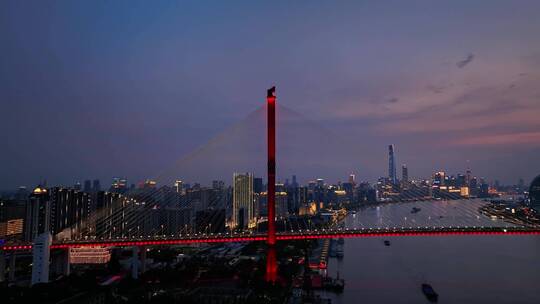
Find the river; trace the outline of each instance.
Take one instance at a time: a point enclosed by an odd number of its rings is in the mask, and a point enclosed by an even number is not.
[[[333,303],[429,303],[421,291],[420,285],[425,282],[430,283],[439,295],[439,303],[540,303],[540,237],[536,236],[416,236],[402,237],[346,239],[344,249],[345,255],[343,259],[329,258],[328,273],[333,276],[338,274],[347,281],[343,294],[322,293],[323,296],[331,298]],[[485,225],[496,226],[501,224],[483,216],[479,217],[470,211],[483,203],[479,201],[464,201],[457,203],[439,202],[430,202],[372,207],[360,211],[355,215],[349,215],[345,222],[348,228],[376,224],[383,227],[390,222],[394,224],[414,221],[423,225],[434,220],[446,222],[450,219],[463,225],[470,225],[470,221]],[[422,210],[415,215],[410,212],[412,206],[419,206]],[[467,203],[470,208],[459,208],[461,203]],[[390,240],[390,246],[384,246],[384,240]]]

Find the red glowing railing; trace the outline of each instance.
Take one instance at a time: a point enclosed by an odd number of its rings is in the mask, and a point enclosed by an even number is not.
[[[419,236],[455,236],[478,235],[540,235],[540,229],[512,228],[449,228],[445,229],[429,230],[430,229],[411,230],[345,230],[333,231],[329,230],[323,231],[299,233],[276,234],[276,240],[279,241],[316,239],[333,238],[353,238],[376,237],[396,237]],[[259,241],[267,241],[267,234],[259,234],[257,235],[233,236],[213,235],[215,236],[204,236],[196,238],[170,239],[144,240],[134,240],[130,241],[116,240],[88,241],[73,241],[61,243],[53,243],[50,249],[64,249],[74,247],[122,247],[145,246],[166,246],[202,243],[246,242]],[[32,245],[25,244],[23,245],[5,245],[0,248],[6,251],[28,250],[32,249]]]

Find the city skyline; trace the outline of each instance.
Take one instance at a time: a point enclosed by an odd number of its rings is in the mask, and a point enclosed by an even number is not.
[[[290,303],[336,304],[347,303],[539,303],[540,167],[540,4],[538,0],[443,1],[421,0],[399,1],[232,1],[46,1],[0,0],[0,185],[0,292],[8,303]]]
[[[175,189],[183,184],[188,185],[198,185],[202,187],[214,187],[217,182],[222,183],[226,186],[234,186],[232,182],[227,182],[227,179],[214,178],[204,182],[193,180],[178,179],[170,183],[159,183],[151,178],[146,178],[142,180],[134,180],[124,176],[120,177],[115,176],[105,180],[95,179],[77,179],[64,183],[51,183],[45,179],[29,185],[20,185],[17,187],[2,189],[0,191],[12,192],[22,188],[29,190],[39,187],[59,187],[70,188],[86,192],[105,191],[108,189],[117,189],[116,185],[119,179],[126,183],[123,187],[128,188],[143,188],[147,186],[147,183],[151,183],[155,186],[164,186],[171,187]],[[402,178],[396,178],[397,182],[403,181],[410,182],[419,182],[433,180],[438,172],[444,172],[450,177],[464,176],[464,173],[470,172],[470,169],[459,172],[451,172],[443,169],[434,171],[429,176],[409,176],[406,164],[404,164],[400,167]],[[326,185],[337,185],[350,182],[351,176],[356,176],[353,171],[350,176],[344,176],[340,179],[334,180],[329,180],[318,176],[314,176],[298,179],[300,185],[305,185],[318,180],[324,181]],[[511,186],[520,184],[522,182],[526,184],[532,182],[521,178],[512,182],[506,183],[496,179],[484,176],[473,175],[470,176],[482,180],[491,186],[497,184],[503,186]],[[282,176],[276,180],[276,185],[285,185],[298,175],[293,174],[290,176]],[[388,177],[383,175],[371,180],[365,179],[355,180],[356,182],[373,184],[382,178]],[[250,171],[245,173],[252,175],[254,179],[260,179],[262,184],[266,186],[267,182],[266,177],[255,175]],[[88,182],[95,183],[87,187]],[[236,174],[236,171],[230,174]],[[103,188],[101,184],[103,181]]]
[[[534,29],[540,26],[535,12],[540,4],[532,1],[492,2],[487,10],[485,5],[461,1],[439,4],[420,1],[414,3],[348,3],[339,8],[303,3],[250,4],[234,7],[225,4],[171,3],[121,5],[116,3],[58,5],[49,3],[28,4],[12,2],[2,3],[0,32],[5,40],[0,73],[2,112],[7,114],[0,123],[2,169],[0,173],[0,190],[33,185],[46,178],[51,184],[65,184],[90,177],[105,181],[118,174],[138,181],[153,177],[179,159],[207,145],[265,103],[260,89],[275,84],[281,88],[280,104],[302,115],[293,117],[286,130],[297,129],[291,139],[278,128],[278,157],[283,162],[277,177],[296,174],[301,178],[323,174],[324,179],[337,181],[353,170],[359,179],[372,180],[385,175],[385,145],[394,144],[397,148],[396,165],[407,163],[412,177],[426,176],[437,169],[460,173],[470,166],[475,174],[508,184],[523,178],[529,182],[540,170],[539,91],[539,41]],[[217,158],[221,148],[257,164],[256,153],[264,153],[257,142],[250,151],[251,143],[262,138],[256,128],[255,136],[206,149],[208,158]],[[228,180],[229,172],[250,170],[261,176],[265,166],[214,169],[201,167],[209,175],[189,179],[203,182],[216,178]],[[316,126],[327,130],[323,137],[333,149],[319,145],[322,130],[312,130]],[[263,16],[270,11],[280,23],[267,22]],[[196,165],[207,163],[202,156]]]

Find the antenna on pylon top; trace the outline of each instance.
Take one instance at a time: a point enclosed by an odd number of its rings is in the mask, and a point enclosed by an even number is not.
[[[271,88],[267,90],[267,98],[273,97],[277,97],[275,95],[275,91],[276,87],[274,86],[271,87]]]

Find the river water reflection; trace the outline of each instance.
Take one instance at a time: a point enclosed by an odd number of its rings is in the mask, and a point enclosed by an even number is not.
[[[503,236],[421,236],[377,238],[345,239],[345,255],[343,259],[329,258],[328,273],[333,276],[339,275],[347,281],[344,293],[336,296],[330,293],[322,294],[333,299],[333,303],[429,303],[421,292],[420,285],[425,282],[430,283],[439,295],[439,303],[540,303],[540,236]],[[382,206],[365,209],[347,218],[347,227],[361,225],[384,225],[392,220],[397,224],[407,221],[424,226],[435,221],[450,221],[445,224],[461,223],[460,225],[470,225],[471,218],[480,225],[500,226],[501,223],[483,216],[477,217],[475,211],[482,201],[474,201],[475,206],[467,210],[456,208],[455,203],[441,203],[434,207],[430,202],[415,205],[422,209],[414,214],[409,213],[413,205],[407,204]],[[390,240],[390,246],[384,246],[384,240]]]

